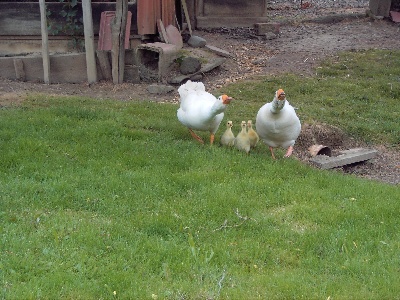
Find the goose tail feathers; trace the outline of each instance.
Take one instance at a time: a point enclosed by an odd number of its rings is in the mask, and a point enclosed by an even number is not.
[[[185,84],[181,85],[178,89],[178,93],[179,93],[181,99],[184,99],[189,94],[205,92],[205,87],[203,83],[201,82],[195,82],[188,80]]]

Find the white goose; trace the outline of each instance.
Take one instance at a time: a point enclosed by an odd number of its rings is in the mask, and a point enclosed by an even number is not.
[[[224,116],[224,112],[227,106],[232,100],[232,98],[226,95],[222,95],[217,98],[211,94],[205,91],[205,87],[203,83],[199,82],[193,82],[189,80],[184,84],[179,87],[178,92],[180,96],[180,107],[177,112],[178,119],[182,124],[188,128],[192,136],[201,143],[204,144],[204,141],[192,130],[206,131],[210,131],[210,144],[212,145],[214,141],[215,135]]]
[[[291,156],[295,142],[299,135],[301,130],[301,123],[294,109],[286,99],[285,92],[280,88],[275,94],[273,101],[265,104],[259,110],[256,119],[256,130],[261,139],[268,145],[273,159],[276,159],[272,148],[280,147],[287,148],[287,152],[283,157],[287,157]]]

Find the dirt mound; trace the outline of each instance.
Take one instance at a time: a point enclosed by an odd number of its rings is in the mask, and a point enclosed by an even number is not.
[[[372,146],[356,140],[350,137],[339,128],[328,124],[302,124],[302,130],[300,135],[296,142],[294,156],[306,163],[309,164],[312,157],[309,148],[313,145],[323,145],[329,148],[332,156],[337,156],[341,151],[360,147],[378,150],[378,155],[374,158],[370,160],[347,165],[333,169],[336,171],[376,180],[383,181],[387,183],[396,184],[400,184],[400,152],[388,148],[382,145],[376,145]]]
[[[325,124],[303,124],[301,133],[299,137],[296,142],[297,147],[307,150],[310,145],[323,145],[331,148],[332,149],[343,150],[344,147],[354,147],[357,143],[352,139],[347,136],[341,129],[331,125]]]

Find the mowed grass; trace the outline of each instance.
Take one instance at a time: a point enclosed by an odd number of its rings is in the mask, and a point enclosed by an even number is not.
[[[0,111],[0,238],[0,298],[5,299],[362,299],[397,299],[400,294],[400,251],[399,187],[312,168],[294,159],[282,159],[283,150],[277,152],[279,159],[272,160],[266,147],[261,144],[248,156],[233,149],[198,144],[176,118],[177,104],[103,101],[81,98],[31,95],[19,107],[3,107]],[[398,103],[400,54],[396,52],[347,53],[319,68],[317,77],[307,78],[290,75],[256,80],[228,86],[224,91],[236,98],[223,120],[233,119],[239,132],[239,121],[255,118],[258,108],[271,98],[278,87],[284,88],[292,104],[297,107],[302,122],[324,122],[339,126],[355,137],[397,148],[399,140]],[[217,137],[225,130],[222,124]],[[387,62],[382,56],[390,57],[391,63]]]

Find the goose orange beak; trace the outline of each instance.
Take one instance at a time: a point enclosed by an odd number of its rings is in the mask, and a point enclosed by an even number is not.
[[[277,96],[278,100],[284,100],[285,98],[285,93],[283,89],[279,89],[277,92]]]
[[[230,104],[230,103],[233,99],[233,98],[226,95],[222,95],[223,104]]]

